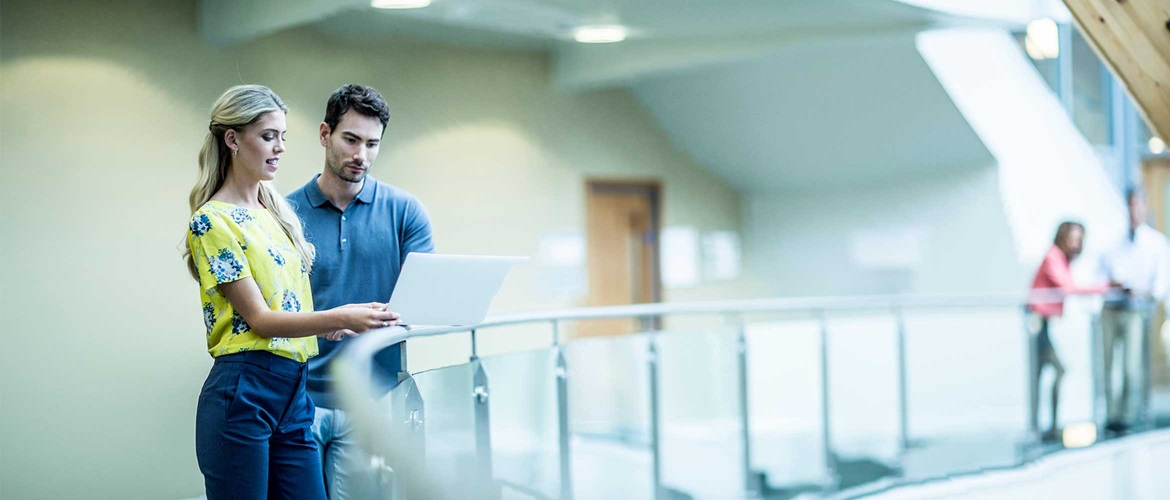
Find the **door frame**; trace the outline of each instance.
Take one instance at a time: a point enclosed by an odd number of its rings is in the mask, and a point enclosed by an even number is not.
[[[643,242],[642,268],[650,271],[641,277],[643,281],[641,285],[644,298],[648,298],[648,302],[661,302],[662,296],[660,241],[662,226],[662,182],[654,179],[590,177],[585,180],[586,198],[586,234],[587,246],[589,245],[588,238],[589,217],[596,202],[595,193],[627,193],[646,194],[649,200],[650,216],[650,242]],[[657,329],[661,327],[661,318],[651,318],[643,327]],[[591,269],[586,271],[591,275]]]

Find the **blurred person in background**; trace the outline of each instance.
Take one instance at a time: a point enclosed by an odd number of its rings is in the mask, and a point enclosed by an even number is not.
[[[1046,254],[1032,282],[1028,308],[1029,313],[1027,320],[1032,338],[1030,424],[1033,431],[1039,431],[1040,378],[1045,366],[1051,366],[1054,371],[1054,378],[1050,393],[1051,409],[1050,427],[1040,436],[1045,440],[1059,440],[1058,416],[1059,394],[1065,369],[1051,341],[1050,332],[1051,320],[1063,314],[1065,296],[1073,294],[1099,294],[1108,291],[1109,285],[1089,286],[1080,286],[1075,283],[1069,265],[1081,254],[1085,232],[1084,226],[1078,222],[1066,221],[1058,226],[1053,245]]]
[[[1117,433],[1125,432],[1136,422],[1143,407],[1143,394],[1148,384],[1145,342],[1150,316],[1157,303],[1165,301],[1170,291],[1170,277],[1168,273],[1170,254],[1166,237],[1146,223],[1146,210],[1144,196],[1140,190],[1131,188],[1126,192],[1129,220],[1129,229],[1125,239],[1103,257],[1102,268],[1111,281],[1117,283],[1125,292],[1105,302],[1101,316],[1104,341],[1104,382],[1106,405],[1107,430]],[[1120,353],[1121,377],[1120,391],[1115,386],[1112,376],[1117,353]]]
[[[189,198],[191,212],[184,255],[191,276],[198,282],[209,353],[215,360],[199,396],[196,419],[196,452],[208,499],[325,499],[325,491],[316,446],[310,432],[315,407],[306,391],[307,361],[318,352],[316,335],[336,339],[396,323],[397,315],[386,311],[384,304],[368,303],[315,312],[308,278],[314,257],[314,247],[305,240],[298,218],[272,185],[285,145],[287,107],[272,90],[256,84],[230,87],[213,105],[208,133],[199,155],[199,176]]]

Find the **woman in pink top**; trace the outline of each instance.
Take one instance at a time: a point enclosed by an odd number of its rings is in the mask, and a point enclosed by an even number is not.
[[[1052,365],[1055,372],[1051,394],[1051,421],[1049,429],[1042,437],[1046,440],[1058,440],[1057,413],[1060,386],[1065,370],[1051,342],[1049,334],[1049,318],[1062,316],[1064,296],[1071,294],[1098,294],[1108,291],[1108,285],[1085,287],[1078,286],[1073,280],[1069,264],[1081,253],[1085,227],[1081,223],[1065,221],[1058,226],[1054,242],[1041,264],[1032,283],[1028,307],[1029,311],[1028,325],[1035,337],[1033,368],[1031,375],[1031,430],[1039,429],[1039,386],[1041,373],[1045,365]]]

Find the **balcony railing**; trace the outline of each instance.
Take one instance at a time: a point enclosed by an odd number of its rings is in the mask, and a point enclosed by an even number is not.
[[[384,329],[355,338],[335,367],[340,395],[355,424],[359,440],[373,467],[357,467],[375,477],[384,495],[402,498],[787,498],[801,493],[849,496],[899,484],[1019,465],[1060,447],[1040,443],[1030,414],[1033,330],[1026,328],[1025,301],[1039,299],[1017,295],[889,296],[674,303],[579,309],[496,317],[474,326]],[[1092,306],[1074,307],[1052,331],[1072,376],[1078,369],[1084,378],[1065,377],[1063,400],[1073,418],[1101,425],[1099,364],[1100,342]],[[472,352],[466,363],[399,374],[400,383],[386,394],[374,388],[371,357],[394,343],[452,334],[466,337]],[[542,325],[551,332],[552,344],[538,349],[480,357],[481,337]],[[665,325],[630,335],[569,339],[567,333],[577,322],[616,318],[640,319],[643,326]]]

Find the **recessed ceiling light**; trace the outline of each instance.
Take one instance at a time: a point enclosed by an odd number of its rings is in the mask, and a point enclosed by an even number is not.
[[[593,26],[584,26],[576,28],[573,32],[574,39],[578,42],[583,43],[614,43],[624,41],[628,32],[625,27],[617,25],[597,25]]]
[[[1026,28],[1025,47],[1029,56],[1036,60],[1041,60],[1057,58],[1060,50],[1059,35],[1059,29],[1055,21],[1050,18],[1042,18],[1031,21]]]
[[[1148,142],[1148,148],[1150,152],[1155,155],[1160,155],[1165,153],[1167,149],[1166,143],[1162,139],[1158,137],[1152,137]]]
[[[427,7],[431,4],[431,0],[372,0],[370,4],[372,7],[382,9],[415,9]]]

